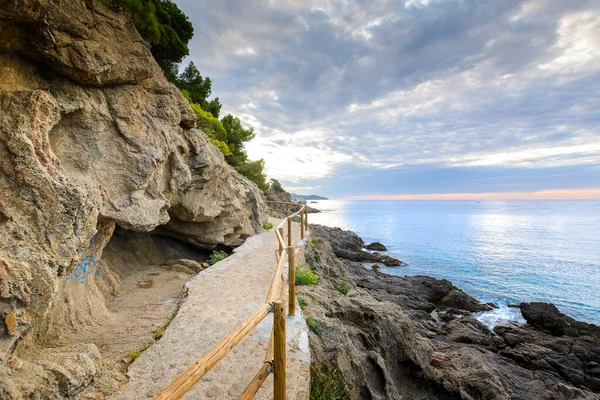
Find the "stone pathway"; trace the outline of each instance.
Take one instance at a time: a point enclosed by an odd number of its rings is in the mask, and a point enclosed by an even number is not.
[[[169,326],[164,337],[141,355],[129,368],[127,374],[130,379],[111,399],[131,399],[152,398],[167,387],[178,375],[198,360],[209,350],[264,303],[276,265],[275,250],[278,246],[274,231],[270,231],[251,237],[228,258],[201,272],[186,284],[189,288],[188,295],[177,316]],[[264,321],[226,356],[185,395],[183,399],[234,399],[240,395],[262,365],[270,337],[273,318],[270,314]],[[308,332],[298,304],[296,316],[287,318],[287,395],[288,399],[307,399],[309,391],[309,367]],[[257,394],[255,399],[273,399],[273,380],[272,373]],[[296,258],[301,260],[303,252],[298,250]],[[298,223],[294,235],[299,240]],[[275,227],[281,220],[271,219]]]

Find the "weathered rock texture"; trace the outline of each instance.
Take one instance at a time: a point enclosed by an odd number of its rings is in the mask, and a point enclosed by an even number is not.
[[[119,283],[117,274],[102,264],[102,252],[116,227],[139,232],[156,231],[200,247],[231,246],[260,230],[265,210],[263,197],[259,190],[226,165],[221,154],[195,126],[195,115],[176,88],[168,83],[128,16],[115,13],[96,0],[0,0],[0,398],[28,396],[72,395],[91,380],[100,363],[94,345],[48,350],[48,359],[69,359],[60,368],[28,358],[29,349],[43,348],[48,332],[59,332],[64,325],[74,329],[111,317],[104,303]]]
[[[553,400],[558,399],[600,399],[600,328],[589,324],[579,323],[557,311],[554,306],[544,303],[525,303],[521,306],[528,325],[497,326],[493,332],[472,316],[472,312],[487,310],[489,306],[480,303],[446,281],[423,276],[396,277],[369,270],[360,263],[337,258],[331,245],[317,236],[315,227],[311,225],[311,244],[306,247],[305,259],[320,275],[319,286],[300,286],[297,293],[309,303],[302,313],[314,318],[322,332],[310,334],[311,359],[323,369],[337,368],[343,377],[351,399],[405,399],[418,400],[451,399]],[[338,243],[355,240],[355,235],[338,231]],[[342,280],[352,287],[346,297],[336,289]]]

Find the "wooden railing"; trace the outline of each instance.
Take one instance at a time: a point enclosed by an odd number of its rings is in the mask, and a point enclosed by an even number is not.
[[[234,347],[250,333],[271,311],[274,316],[272,332],[263,365],[241,395],[239,399],[252,399],[268,377],[270,373],[274,373],[274,400],[284,400],[286,396],[286,323],[285,303],[288,302],[288,314],[294,317],[296,300],[295,289],[295,257],[293,239],[292,219],[296,217],[300,218],[300,237],[304,238],[305,232],[308,228],[308,207],[302,204],[267,201],[272,216],[276,212],[285,212],[286,216],[275,230],[278,243],[278,249],[276,255],[277,263],[271,284],[264,304],[255,312],[226,336],[193,365],[181,374],[163,391],[153,399],[158,400],[170,400],[179,399],[189,390],[215,365]],[[287,252],[288,270],[288,278],[285,272],[285,252]],[[275,209],[276,205],[284,205],[285,209]],[[295,212],[290,210],[291,207],[300,208]],[[287,235],[284,233],[287,224]]]

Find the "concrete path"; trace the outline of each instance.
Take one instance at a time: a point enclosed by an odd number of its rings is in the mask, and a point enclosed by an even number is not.
[[[201,272],[186,284],[189,288],[187,299],[168,328],[164,337],[143,353],[128,369],[129,382],[111,399],[133,399],[152,398],[167,387],[178,375],[197,361],[209,350],[264,303],[276,265],[275,251],[278,247],[274,230],[250,238],[228,258]],[[192,388],[183,399],[234,399],[240,395],[262,365],[270,337],[273,318],[271,314]],[[309,367],[308,332],[299,306],[296,305],[297,316],[287,318],[288,361],[287,366],[287,399],[308,399],[309,387]],[[272,373],[257,394],[255,399],[273,399],[273,380]],[[301,259],[303,252],[298,250],[296,259]],[[275,227],[281,220],[271,219]],[[295,239],[299,237],[299,227],[295,231]]]

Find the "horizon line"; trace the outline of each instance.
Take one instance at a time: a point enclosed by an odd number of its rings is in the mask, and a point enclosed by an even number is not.
[[[344,197],[343,200],[600,200],[600,188],[592,189],[569,189],[547,190],[528,192],[492,192],[470,193],[447,193],[425,194],[400,194],[378,195],[365,195]]]

